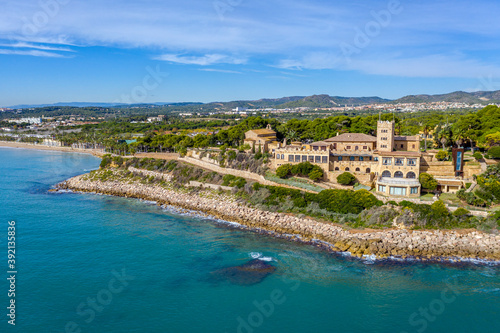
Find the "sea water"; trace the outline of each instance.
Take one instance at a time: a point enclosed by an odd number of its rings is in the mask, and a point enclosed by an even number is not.
[[[99,160],[91,155],[5,148],[0,148],[0,248],[2,252],[0,294],[1,332],[247,332],[500,332],[500,272],[498,266],[478,263],[462,264],[427,264],[414,261],[409,262],[361,260],[325,252],[313,247],[261,235],[210,219],[188,215],[139,200],[89,194],[48,192],[55,183],[99,167]],[[226,279],[218,273],[222,269],[243,264],[256,259],[274,265],[277,269],[259,282],[248,285]],[[16,222],[16,243],[15,326],[8,323],[9,289],[7,259],[8,221]]]

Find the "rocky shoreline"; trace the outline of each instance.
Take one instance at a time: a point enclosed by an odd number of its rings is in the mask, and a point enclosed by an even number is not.
[[[281,213],[262,211],[243,205],[229,195],[203,191],[197,194],[167,188],[157,184],[146,184],[138,181],[94,180],[85,175],[80,175],[57,185],[57,189],[96,193],[154,201],[161,205],[170,205],[192,211],[197,211],[221,220],[238,223],[243,228],[257,231],[292,240],[313,244],[334,252],[345,252],[357,257],[392,258],[415,258],[421,260],[466,260],[477,259],[500,263],[500,235],[487,234],[477,231],[464,233],[456,231],[423,231],[399,229],[364,232],[353,232],[333,224]]]

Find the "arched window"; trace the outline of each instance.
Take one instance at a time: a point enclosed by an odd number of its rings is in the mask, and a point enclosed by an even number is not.
[[[413,172],[408,172],[406,178],[413,179],[417,178],[416,177],[416,174]]]
[[[280,159],[280,154],[277,154],[276,158],[277,156],[277,159]]]
[[[396,171],[394,175],[395,178],[402,178],[404,177],[403,172],[399,171]]]
[[[350,171],[349,167],[347,167],[346,166],[345,171]]]
[[[382,177],[391,177],[391,172],[387,170],[386,170],[382,173]]]
[[[339,167],[335,167],[335,171],[339,171]]]
[[[360,168],[356,168],[355,170],[356,172],[360,172]]]
[[[369,169],[368,167],[366,170],[366,173],[370,173],[371,171],[370,167]]]
[[[284,159],[284,154],[281,154],[281,159]]]

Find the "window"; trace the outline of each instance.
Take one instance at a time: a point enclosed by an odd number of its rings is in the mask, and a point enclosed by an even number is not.
[[[339,171],[339,167],[335,167],[335,171]]]
[[[281,159],[284,159],[284,154],[281,154]]]
[[[412,148],[415,149],[415,144],[414,145],[413,143]]]
[[[386,170],[382,173],[382,177],[391,177],[391,172],[387,170]]]
[[[379,160],[378,157],[374,157],[374,161],[378,161]],[[371,158],[370,157],[370,159],[371,159]]]
[[[381,148],[387,148],[387,145],[381,145]]]
[[[346,149],[349,150],[351,149],[351,146],[346,146]]]
[[[416,177],[416,174],[413,172],[408,172],[406,178],[413,179],[417,178]]]
[[[381,140],[387,141],[389,139],[386,137],[382,137]]]
[[[391,165],[392,163],[392,158],[384,157],[382,160],[382,164],[385,165]]]
[[[400,148],[404,148],[404,145],[402,144],[401,143]]]
[[[363,155],[362,157],[361,155],[359,158],[359,161],[363,161],[364,159]]]
[[[302,155],[302,162],[308,161],[307,160],[307,155]]]
[[[295,155],[295,162],[300,162],[301,156],[299,155]]]
[[[350,161],[355,161],[355,157],[353,156],[348,157],[350,158]]]
[[[328,157],[326,156],[322,156],[322,163],[328,163]]]
[[[315,163],[321,163],[321,156],[315,156]]]
[[[342,156],[338,156],[338,161],[342,161]]]
[[[314,156],[309,156],[308,158],[309,162],[313,163],[314,161]]]
[[[345,171],[350,171],[349,167],[347,167],[346,166]]]
[[[418,194],[418,192],[419,188],[417,187],[411,187],[410,190],[410,194]]]
[[[294,156],[293,155],[289,155],[288,157],[288,161],[291,162],[295,161],[294,160]]]
[[[371,172],[371,169],[369,168],[367,168],[366,171],[367,174]]]
[[[359,148],[358,146],[355,146],[355,149],[356,151],[360,149]]]
[[[417,162],[417,159],[413,158],[407,160],[407,165],[410,166],[416,166]]]
[[[383,130],[382,128],[381,133],[388,133],[388,130],[384,129]]]
[[[280,159],[280,154],[277,154],[276,157],[278,159]]]
[[[390,187],[390,194],[393,195],[398,195],[402,196],[406,195],[406,188],[402,187]]]
[[[378,191],[381,192],[385,192],[386,190],[386,186],[382,185],[379,185],[378,187]]]
[[[404,159],[402,158],[395,158],[395,165],[399,166],[403,166],[404,164]]]
[[[403,172],[399,171],[397,171],[394,173],[394,177],[397,178],[403,178]]]
[[[363,146],[364,151],[365,150],[369,148],[367,146]]]
[[[360,168],[356,168],[355,170],[356,172],[360,172]]]

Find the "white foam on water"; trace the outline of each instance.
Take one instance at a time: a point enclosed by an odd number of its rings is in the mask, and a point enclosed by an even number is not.
[[[275,259],[271,257],[269,257],[263,256],[263,254],[259,252],[250,252],[249,255],[252,259],[257,259],[263,261],[269,262],[271,261],[275,261]]]
[[[144,200],[141,199],[141,203],[142,202],[146,204],[155,205],[158,203],[156,201]]]

